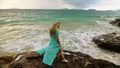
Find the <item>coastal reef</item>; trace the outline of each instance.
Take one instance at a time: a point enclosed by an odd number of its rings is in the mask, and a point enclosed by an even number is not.
[[[120,66],[116,65],[111,62],[104,60],[100,59],[96,59],[86,54],[79,52],[75,52],[64,50],[64,54],[66,59],[68,59],[68,61],[70,62],[66,63],[61,62],[61,56],[59,55],[58,54],[54,61],[53,65],[51,67],[47,65],[46,65],[42,62],[43,56],[44,55],[40,55],[38,54],[34,51],[30,52],[26,52],[20,53],[10,56],[0,56],[0,68],[120,68]]]

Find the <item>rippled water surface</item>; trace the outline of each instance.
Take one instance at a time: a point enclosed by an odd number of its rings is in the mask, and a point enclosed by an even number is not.
[[[120,65],[120,54],[107,50],[102,49],[92,42],[92,38],[99,35],[115,32],[120,32],[120,30],[118,27],[112,26],[112,25],[108,23],[115,18],[120,16],[120,12],[118,11],[102,11],[78,10],[32,10],[28,9],[30,10],[0,10],[0,53],[10,52],[14,52],[16,53],[26,51],[30,51],[37,50],[47,45],[49,42],[50,37],[49,36],[49,28],[53,22],[58,21],[62,22],[61,23],[61,26],[59,30],[60,40],[64,49],[75,51],[79,51],[90,55],[98,59],[104,59],[112,62],[116,64]]]

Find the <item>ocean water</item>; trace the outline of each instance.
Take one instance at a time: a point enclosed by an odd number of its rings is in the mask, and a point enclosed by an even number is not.
[[[79,51],[87,54],[97,59],[102,59],[107,60],[114,63],[118,65],[120,65],[120,54],[115,52],[99,48],[97,45],[92,42],[92,38],[96,36],[109,33],[116,32],[120,33],[120,29],[118,27],[112,26],[109,22],[115,19],[120,17],[120,11],[104,11],[86,10],[56,10],[50,9],[52,10],[34,9],[1,9],[0,12],[0,53],[12,52],[15,53],[27,51],[34,51],[40,49],[48,44],[49,42],[50,37],[49,36],[49,28],[52,24],[53,22],[60,21],[61,23],[60,29],[59,30],[60,40],[62,44],[63,49],[65,49],[75,51]]]

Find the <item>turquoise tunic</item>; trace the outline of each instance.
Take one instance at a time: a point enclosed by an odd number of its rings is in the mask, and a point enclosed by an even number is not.
[[[45,47],[39,50],[37,50],[38,55],[39,54],[43,54],[44,53],[43,59],[43,63],[44,63],[51,66],[56,56],[60,49],[59,43],[57,41],[56,36],[58,35],[58,31],[56,30],[52,36],[51,36],[49,44]]]

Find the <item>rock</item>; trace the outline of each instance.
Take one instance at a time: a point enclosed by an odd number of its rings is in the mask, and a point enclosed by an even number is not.
[[[115,19],[115,20],[110,22],[110,24],[116,25],[116,26],[120,27],[120,19]]]
[[[0,68],[6,68],[10,62],[12,62],[14,59],[14,57],[10,56],[0,56]]]
[[[33,59],[41,56],[34,51],[32,52],[31,52],[26,55],[26,59]]]
[[[50,67],[42,63],[42,57],[43,59],[42,55],[40,55],[35,52],[31,52],[25,55],[22,55],[24,56],[20,58],[22,59],[16,60],[18,61],[12,60],[14,61],[9,64],[9,68],[111,68],[109,67],[114,68],[119,68],[120,66],[118,66],[110,62],[104,60],[98,59],[94,59],[88,55],[78,52],[66,51],[64,51],[64,54],[67,60],[68,58],[69,62],[67,63],[62,63],[61,60],[61,56],[59,55],[57,56],[54,62],[52,67]],[[16,56],[18,57],[21,55]]]
[[[46,65],[42,63],[43,55],[40,55],[35,52],[25,52],[17,54],[14,59],[10,57],[9,58],[10,59],[7,59],[7,61],[2,62],[0,65],[2,64],[6,63],[5,64],[7,63],[7,67],[3,66],[5,67],[0,66],[2,67],[0,68],[120,68],[120,66],[119,66],[107,61],[99,59],[95,59],[90,56],[86,54],[84,54],[80,52],[75,52],[64,50],[64,52],[65,58],[69,60],[69,61],[70,62],[66,63],[61,62],[61,56],[58,54],[52,66],[52,67]],[[9,56],[5,56],[5,59],[6,60],[6,58],[8,58],[8,57]],[[4,58],[0,59],[1,60]]]
[[[93,38],[93,40],[99,47],[110,50],[120,53],[120,34],[116,33],[110,33],[112,34],[107,34],[98,36]]]
[[[118,22],[120,22],[120,19],[114,19]]]

